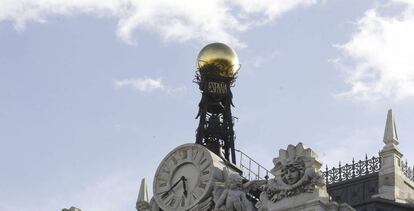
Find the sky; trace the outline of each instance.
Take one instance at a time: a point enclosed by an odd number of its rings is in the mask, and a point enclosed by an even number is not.
[[[197,86],[192,82],[196,68],[196,58],[202,47],[212,42],[222,42],[234,47],[242,67],[233,90],[236,121],[236,147],[269,169],[273,168],[272,159],[278,156],[279,149],[301,142],[318,153],[323,163],[332,166],[368,156],[377,156],[384,145],[382,141],[387,112],[391,107],[394,111],[403,159],[414,165],[414,58],[414,0],[216,0],[206,1],[174,0],[0,0],[0,211],[49,211],[76,206],[85,211],[134,211],[141,179],[146,177],[150,188],[158,164],[169,151],[182,144],[195,142],[197,106],[201,96]]]

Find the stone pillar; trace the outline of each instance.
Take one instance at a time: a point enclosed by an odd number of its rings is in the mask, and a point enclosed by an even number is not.
[[[396,148],[390,149],[383,150],[378,154],[381,156],[382,160],[381,168],[379,172],[379,192],[378,197],[395,201],[398,201],[399,189],[400,183],[402,182],[400,178],[402,173],[401,168],[401,163],[402,153]]]
[[[402,159],[403,155],[398,148],[398,144],[399,144],[394,115],[391,109],[388,112],[385,129],[383,143],[384,141],[385,145],[379,154],[382,160],[381,167],[379,174],[379,194],[372,197],[376,197],[390,200],[401,203],[408,203],[414,201],[414,183],[405,176],[402,170]]]

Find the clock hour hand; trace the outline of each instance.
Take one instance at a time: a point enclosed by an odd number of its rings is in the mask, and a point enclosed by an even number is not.
[[[184,189],[183,193],[186,198],[188,193],[188,191],[187,193],[186,184],[187,179],[184,177],[183,178],[183,189]]]
[[[178,181],[171,186],[169,190],[162,194],[161,197],[164,198],[171,192],[172,189],[173,191],[173,187],[174,188],[182,181],[186,180],[186,179],[183,175]]]

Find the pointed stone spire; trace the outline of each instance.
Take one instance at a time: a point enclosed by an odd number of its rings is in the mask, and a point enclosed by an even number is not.
[[[144,177],[141,181],[141,182],[138,198],[137,202],[149,202],[148,195],[148,191],[147,187],[146,180]]]
[[[397,146],[399,144],[395,121],[393,113],[391,109],[388,112],[388,113],[384,135],[384,139],[383,140],[385,144],[384,148],[378,153],[381,158],[381,167],[379,171],[378,188],[378,194],[372,197],[377,197],[401,203],[409,203],[414,200],[412,192],[412,186],[407,185],[410,181],[407,180],[402,169],[402,161],[403,155],[400,151]]]
[[[387,148],[387,149],[394,148],[399,144],[398,138],[395,121],[394,115],[391,108],[388,111],[386,123],[385,128],[384,136],[383,141],[386,145],[385,144],[384,149]]]
[[[141,183],[138,198],[136,203],[136,207],[137,211],[146,211],[150,210],[150,204],[148,194],[147,186],[145,178],[144,177],[141,181]]]

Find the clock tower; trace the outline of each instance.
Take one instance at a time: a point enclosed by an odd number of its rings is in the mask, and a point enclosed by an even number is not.
[[[138,211],[200,211],[223,210],[239,210],[254,211],[253,205],[252,196],[248,196],[245,187],[246,178],[242,177],[242,170],[236,166],[236,153],[234,142],[235,138],[233,126],[233,117],[231,111],[233,105],[231,88],[234,84],[238,71],[240,67],[237,56],[233,49],[222,43],[213,43],[204,47],[200,52],[197,58],[197,68],[194,81],[199,87],[202,96],[198,106],[198,113],[196,117],[200,120],[197,129],[195,143],[189,143],[178,146],[165,156],[158,167],[153,180],[153,196],[150,202],[145,197],[146,190],[142,191],[136,205]]]
[[[234,84],[238,71],[240,68],[237,55],[233,49],[222,43],[213,43],[204,47],[200,52],[197,59],[197,69],[194,82],[198,84],[202,95],[199,105],[199,110],[196,118],[200,118],[196,136],[196,143],[204,146],[219,156],[236,165],[235,146],[234,144],[235,138],[233,126],[234,124],[231,109],[233,105],[231,88]]]

